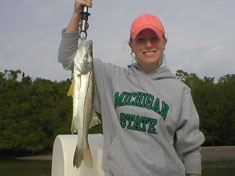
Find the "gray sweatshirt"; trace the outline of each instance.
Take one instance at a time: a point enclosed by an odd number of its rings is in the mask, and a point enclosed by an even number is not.
[[[128,68],[121,68],[111,64],[107,64],[98,59],[94,59],[95,87],[94,107],[96,111],[102,114],[104,139],[102,167],[108,176],[185,176],[186,173],[201,173],[201,157],[199,147],[204,141],[204,136],[199,130],[199,118],[191,96],[190,89],[173,75],[167,67],[161,67],[150,73],[146,73],[140,69],[137,64],[128,65]],[[73,58],[77,49],[78,41],[78,33],[63,33],[59,49],[58,61],[63,65],[64,69],[69,70],[73,70]]]

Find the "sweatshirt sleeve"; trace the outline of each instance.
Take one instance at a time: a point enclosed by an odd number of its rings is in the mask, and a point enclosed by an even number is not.
[[[77,32],[69,33],[65,33],[65,28],[62,32],[62,37],[59,48],[58,53],[58,60],[62,65],[64,69],[73,71],[73,59],[76,53],[78,46],[79,33]]]
[[[107,94],[114,94],[109,92],[114,90],[112,82],[119,82],[121,77],[123,76],[126,70],[126,69],[120,67],[109,63],[105,63],[101,60],[97,58],[95,59],[94,57],[93,64],[94,68],[95,88],[95,95],[97,95],[94,99],[94,106],[97,111],[97,112],[102,113],[101,111],[102,109],[102,105],[105,101],[109,101],[107,99]]]
[[[95,89],[95,94],[96,96],[94,98],[94,107],[98,113],[102,113],[101,110],[102,103],[101,100],[102,98],[100,97],[105,97],[106,91],[107,91],[107,87],[106,83],[110,81],[109,79],[109,75],[112,74],[112,68],[111,64],[104,63],[99,59],[95,59],[94,57],[93,61],[94,71]]]
[[[185,92],[183,95],[181,112],[179,121],[177,126],[176,135],[175,147],[180,156],[183,158],[184,163],[187,175],[188,174],[193,173],[197,174],[201,174],[201,159],[200,148],[199,148],[204,141],[204,137],[203,133],[199,131],[199,117],[192,99],[191,92],[189,88],[187,88],[186,90],[185,88]]]

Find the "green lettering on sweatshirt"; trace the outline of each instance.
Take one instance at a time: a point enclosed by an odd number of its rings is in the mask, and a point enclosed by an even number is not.
[[[131,127],[132,124],[132,121],[136,120],[135,119],[135,115],[127,114],[126,119],[127,121],[128,119],[128,124],[127,129],[132,129],[132,125]]]
[[[134,124],[132,129],[134,130],[141,131],[140,124],[140,117],[137,115],[135,119]]]
[[[145,132],[146,132],[146,124],[148,124],[149,120],[149,118],[141,116],[143,117],[141,117],[142,127],[142,131]]]
[[[124,92],[123,91],[119,97],[119,92],[116,92],[115,95],[115,107],[121,106],[122,104],[123,99],[125,94],[127,93]]]
[[[157,119],[150,119],[149,126],[148,133],[152,133],[155,134],[156,132],[155,125],[157,125]]]
[[[159,98],[156,98],[155,102],[152,108],[152,110],[159,114],[160,114],[160,106],[159,108],[160,105],[159,100],[160,102]]]
[[[125,117],[126,119],[126,114],[125,113],[121,113],[120,116],[120,123],[122,128],[125,128],[126,126],[126,121]]]
[[[126,93],[128,94],[126,94],[128,98],[127,101],[127,103],[126,103],[129,107],[131,105],[132,93],[128,92]]]
[[[166,119],[169,108],[168,104],[166,104],[163,100],[162,102],[162,106],[160,115],[161,115],[165,122],[165,118]]]
[[[152,107],[153,102],[154,98],[154,96],[150,94],[148,94],[147,102],[146,103],[146,107],[147,109],[151,109]]]
[[[125,94],[124,98],[125,96],[124,100],[121,105],[123,106],[127,105],[127,103],[129,96],[130,93],[129,92],[125,92]]]
[[[131,95],[132,97],[136,97],[137,95],[137,93],[136,92],[132,92]],[[131,105],[136,106],[135,100],[133,100],[132,102],[131,100]]]
[[[146,101],[148,97],[148,93],[143,93],[143,100],[141,104],[141,107],[146,107]]]
[[[143,108],[154,111],[155,112],[160,115],[164,120],[165,121],[167,117],[168,112],[170,108],[168,104],[164,101],[160,100],[161,99],[157,97],[155,98],[152,94],[140,92],[127,92],[123,91],[122,93],[118,92],[115,93],[115,108],[122,106],[135,106],[141,108]]]
[[[143,98],[144,93],[140,92],[137,92],[137,96],[135,100],[135,105],[139,107],[141,107],[141,103]]]
[[[137,131],[150,133],[154,134],[158,134],[156,132],[157,119],[154,119],[146,117],[140,117],[139,115],[135,115],[122,113],[120,115],[120,124],[122,128],[125,128],[129,130],[133,130]],[[147,128],[147,123],[148,125],[148,131]]]

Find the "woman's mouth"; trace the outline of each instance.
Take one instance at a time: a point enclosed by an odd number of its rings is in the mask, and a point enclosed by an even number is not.
[[[146,55],[152,55],[156,53],[156,51],[144,51],[143,54]]]

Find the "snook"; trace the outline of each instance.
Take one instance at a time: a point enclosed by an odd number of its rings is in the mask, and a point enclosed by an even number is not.
[[[93,109],[93,88],[94,84],[93,71],[93,43],[91,40],[89,41],[82,40],[74,58],[73,82],[68,92],[68,96],[72,95],[73,99],[73,115],[72,124],[71,128],[72,134],[77,133],[78,137],[77,145],[75,151],[73,162],[74,167],[79,168],[83,159],[87,167],[93,167],[93,164],[91,152],[88,141],[88,131],[91,120],[94,112]]]

